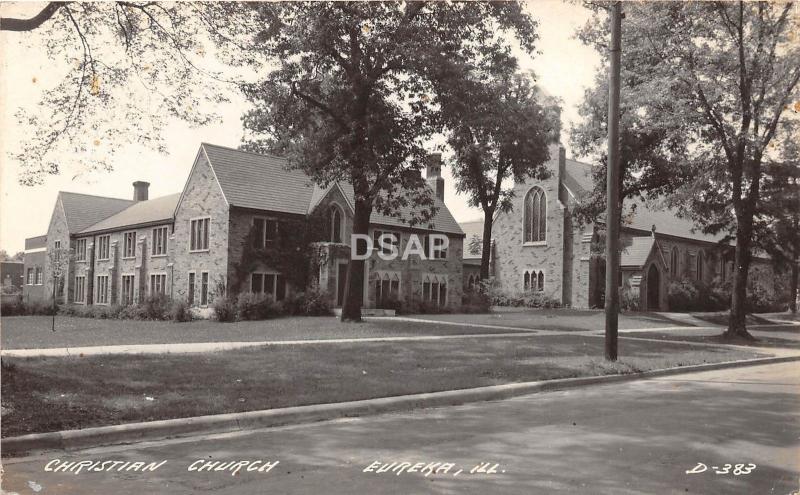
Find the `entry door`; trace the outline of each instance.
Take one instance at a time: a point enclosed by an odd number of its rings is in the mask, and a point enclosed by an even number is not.
[[[347,262],[338,264],[337,281],[337,287],[336,306],[341,307],[343,303],[346,285]]]
[[[660,286],[660,274],[655,264],[652,264],[648,270],[647,279],[647,311],[656,311],[660,310],[660,296],[659,292]]]

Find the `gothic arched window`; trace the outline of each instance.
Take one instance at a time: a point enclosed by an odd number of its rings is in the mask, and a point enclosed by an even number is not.
[[[524,242],[538,242],[545,241],[546,235],[546,218],[547,214],[546,197],[544,191],[538,187],[532,187],[525,196],[524,205]]]
[[[670,273],[673,278],[678,276],[679,262],[679,251],[677,247],[673,247],[670,258]]]
[[[702,281],[704,280],[705,258],[705,254],[703,250],[699,250],[697,254],[696,261],[696,276],[697,280]]]
[[[342,214],[340,209],[336,205],[332,205],[330,209],[331,234],[330,239],[331,242],[340,243],[342,242]]]

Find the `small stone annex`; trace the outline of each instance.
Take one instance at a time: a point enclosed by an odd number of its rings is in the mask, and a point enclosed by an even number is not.
[[[550,149],[549,178],[542,181],[532,180],[514,184],[513,211],[497,214],[493,224],[490,260],[490,275],[501,289],[511,293],[538,292],[565,305],[578,308],[601,307],[605,281],[605,260],[592,254],[597,250],[599,225],[577,225],[571,213],[582,196],[593,189],[592,165],[565,158],[565,149],[555,144]],[[723,281],[732,278],[734,249],[733,244],[721,243],[723,236],[702,234],[690,220],[679,218],[675,212],[659,205],[637,201],[634,209],[630,201],[626,201],[623,219],[620,288],[638,295],[643,310],[668,311],[667,289],[670,281],[688,278],[708,282],[719,276]],[[468,288],[478,282],[481,253],[480,241],[483,231],[483,220],[460,223],[465,235],[464,285]],[[768,258],[755,255],[751,264],[751,280],[771,292],[774,288],[772,268]]]
[[[312,230],[317,236],[312,279],[329,294],[334,306],[342,306],[345,271],[350,255],[354,197],[350,184],[336,182],[325,188],[314,185],[302,171],[287,169],[285,159],[202,143],[182,191],[149,200],[147,182],[135,182],[132,200],[59,192],[46,235],[26,240],[24,297],[27,301],[57,298],[58,302],[91,305],[132,304],[156,294],[186,300],[192,307],[207,308],[220,293],[256,292],[281,301],[290,291],[306,290],[294,283],[296,272],[309,267],[291,267],[280,253],[267,256],[299,231]],[[372,213],[370,231],[371,237],[389,239],[402,253],[413,234],[434,257],[385,260],[375,250],[365,264],[366,275],[362,300],[366,308],[390,307],[398,301],[423,303],[440,307],[459,307],[462,300],[462,251],[464,235],[445,204],[440,156],[433,155],[427,166],[427,178],[437,210],[430,224],[410,226],[414,205],[402,209],[398,218]],[[69,260],[54,292],[52,272],[55,253],[64,253]],[[446,250],[433,248],[433,243],[445,236],[449,242]]]

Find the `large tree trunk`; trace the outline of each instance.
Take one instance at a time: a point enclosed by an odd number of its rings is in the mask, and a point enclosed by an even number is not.
[[[365,265],[365,260],[355,260],[351,258],[348,264],[346,275],[346,283],[344,297],[344,302],[341,315],[341,321],[352,321],[357,322],[361,321],[361,309],[363,302],[363,293]],[[354,207],[354,215],[353,234],[362,234],[367,235],[369,232],[369,221],[372,209],[372,204],[356,199]],[[356,246],[351,246],[352,250]]]
[[[492,237],[493,215],[493,211],[489,210],[484,210],[484,222],[482,242],[482,250],[480,272],[480,277],[482,280],[486,280],[490,277],[489,272],[491,253]]]
[[[737,220],[735,259],[735,268],[732,292],[731,307],[728,329],[724,334],[725,338],[729,339],[744,338],[750,340],[755,340],[746,328],[746,294],[749,268],[751,260],[752,214],[743,213]]]
[[[798,284],[798,277],[800,274],[800,267],[798,267],[798,262],[794,261],[791,265],[790,295],[789,307],[792,313],[797,313],[797,306]]]

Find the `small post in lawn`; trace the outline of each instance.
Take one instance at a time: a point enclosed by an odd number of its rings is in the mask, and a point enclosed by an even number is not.
[[[610,361],[616,361],[618,356],[618,329],[619,295],[618,284],[620,256],[619,246],[620,214],[620,168],[619,145],[619,109],[620,87],[621,23],[622,16],[621,2],[617,1],[613,5],[611,12],[611,32],[608,123],[607,202],[606,219],[606,269],[605,292],[605,358]]]

